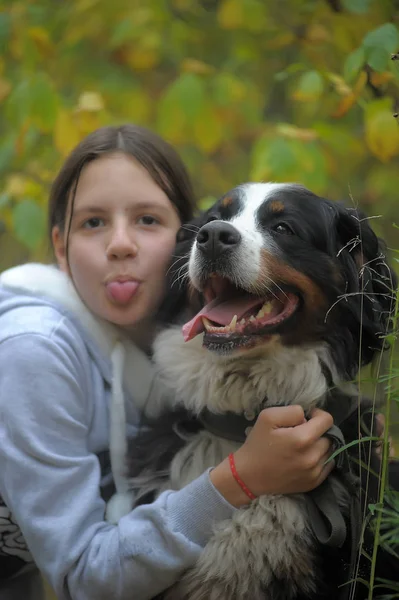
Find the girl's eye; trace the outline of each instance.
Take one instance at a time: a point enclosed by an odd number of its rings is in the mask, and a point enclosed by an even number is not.
[[[274,231],[280,234],[291,235],[295,235],[293,231],[290,226],[285,223],[279,223],[272,228],[273,230]]]
[[[141,217],[140,217],[138,221],[139,224],[144,225],[151,225],[158,224],[159,222],[156,218],[150,215],[145,215]]]
[[[83,228],[86,229],[93,229],[101,226],[105,224],[104,223],[103,219],[97,217],[93,217],[91,218],[86,220],[83,224]]]

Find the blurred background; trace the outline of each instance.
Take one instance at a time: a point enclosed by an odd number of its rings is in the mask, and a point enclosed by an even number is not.
[[[0,18],[0,269],[25,260],[44,260],[49,256],[46,232],[46,207],[50,183],[68,152],[86,134],[101,125],[131,121],[154,129],[178,148],[192,175],[198,197],[204,206],[236,184],[249,180],[295,181],[303,183],[317,193],[363,208],[390,246],[399,248],[399,231],[393,226],[399,222],[398,182],[399,124],[394,116],[399,109],[399,62],[390,57],[399,50],[398,15],[399,2],[392,0],[112,0],[2,0]]]
[[[27,260],[46,260],[50,258],[46,227],[46,208],[50,184],[69,151],[88,133],[101,125],[134,122],[156,130],[177,148],[189,168],[202,208],[237,184],[250,180],[301,182],[320,195],[361,207],[373,220],[374,229],[386,239],[397,262],[399,257],[399,182],[398,178],[399,130],[399,54],[399,1],[391,0],[0,0],[0,270]]]

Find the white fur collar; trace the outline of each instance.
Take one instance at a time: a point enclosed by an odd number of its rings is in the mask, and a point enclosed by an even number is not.
[[[124,332],[117,327],[93,315],[79,297],[69,277],[55,266],[35,263],[29,263],[9,269],[0,275],[0,284],[5,287],[47,298],[54,301],[68,310],[80,323],[99,348],[102,354],[111,361],[112,352],[117,342],[122,342],[125,350],[124,384],[134,398],[140,409],[144,407],[148,398],[155,374],[154,366],[144,352],[128,339]]]

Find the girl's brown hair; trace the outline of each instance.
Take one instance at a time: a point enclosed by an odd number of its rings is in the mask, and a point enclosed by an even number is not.
[[[86,164],[105,154],[117,152],[121,152],[131,156],[145,168],[158,186],[163,190],[177,210],[183,224],[192,218],[195,207],[194,195],[190,179],[186,169],[179,156],[173,147],[152,131],[134,124],[126,124],[118,127],[109,126],[98,129],[84,138],[69,155],[53,183],[50,194],[49,207],[49,219],[48,223],[50,238],[53,227],[57,225],[62,231],[65,227],[69,198],[71,198],[71,214],[73,209],[75,192],[81,171]]]

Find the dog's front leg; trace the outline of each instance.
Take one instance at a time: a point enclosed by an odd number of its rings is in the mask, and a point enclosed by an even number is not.
[[[196,566],[185,573],[180,582],[167,592],[165,600],[293,600],[299,592],[310,593],[315,589],[314,556],[311,537],[306,526],[306,514],[300,497],[272,496],[264,496],[253,502],[251,506],[237,511],[231,521],[220,524],[204,550]]]

